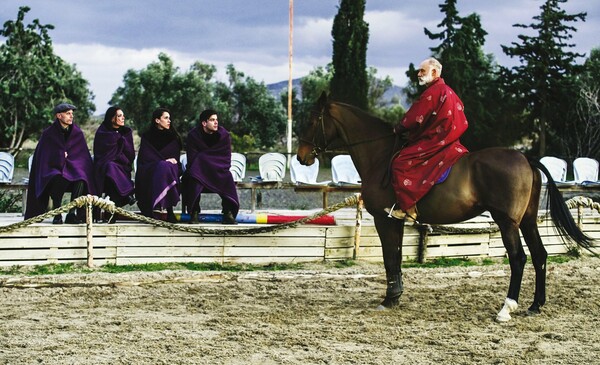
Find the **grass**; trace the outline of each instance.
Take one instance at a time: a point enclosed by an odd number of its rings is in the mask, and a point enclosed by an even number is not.
[[[0,275],[24,275],[31,276],[98,272],[115,273],[138,272],[154,272],[168,270],[213,271],[245,272],[252,271],[277,271],[306,269],[309,265],[301,263],[282,264],[276,263],[265,265],[239,264],[196,263],[190,262],[186,263],[156,263],[129,265],[120,265],[108,264],[92,269],[85,266],[71,263],[30,266],[14,266],[6,268],[0,268]],[[455,267],[486,266],[500,263],[508,265],[508,259],[501,260],[488,258],[474,260],[467,258],[452,258],[443,257],[430,260],[422,264],[415,261],[407,261],[402,264],[402,268],[432,268]],[[356,261],[350,259],[322,263],[324,268],[345,268],[357,265]],[[571,255],[548,256],[548,263],[562,264],[576,259],[578,257]],[[311,269],[314,269],[314,264],[311,264]]]

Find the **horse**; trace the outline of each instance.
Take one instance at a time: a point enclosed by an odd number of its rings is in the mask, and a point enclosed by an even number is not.
[[[535,271],[535,289],[533,301],[526,314],[539,314],[546,301],[546,270],[547,252],[544,247],[537,227],[538,209],[542,183],[540,170],[548,177],[547,188],[551,219],[562,236],[575,242],[588,250],[594,242],[579,229],[546,167],[537,160],[529,159],[521,152],[507,148],[494,147],[468,153],[454,164],[446,180],[436,185],[417,203],[418,222],[430,224],[450,224],[465,221],[488,211],[499,228],[510,266],[510,281],[507,295],[502,308],[495,318],[499,321],[507,321],[511,319],[510,313],[517,309],[524,268],[527,259],[519,234],[520,230],[529,249]],[[390,218],[384,208],[392,206],[396,201],[394,190],[389,181],[389,166],[391,158],[398,149],[392,125],[352,105],[328,100],[327,94],[322,94],[313,107],[310,118],[298,124],[298,146],[296,157],[302,165],[312,165],[318,155],[335,146],[344,147],[350,155],[362,180],[362,197],[365,209],[372,215],[382,248],[387,286],[385,297],[377,309],[385,309],[398,306],[403,289],[401,264],[404,221]]]

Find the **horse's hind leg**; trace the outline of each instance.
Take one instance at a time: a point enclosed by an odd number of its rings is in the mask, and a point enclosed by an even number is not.
[[[544,305],[546,300],[546,270],[547,252],[542,243],[535,217],[531,217],[533,218],[525,220],[521,223],[521,231],[529,249],[535,271],[535,290],[533,304],[528,308],[528,313],[533,314],[540,314],[540,307]]]

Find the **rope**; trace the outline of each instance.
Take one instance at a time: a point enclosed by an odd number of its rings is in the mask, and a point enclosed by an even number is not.
[[[499,228],[496,224],[492,224],[489,228],[461,228],[439,225],[432,225],[417,223],[413,224],[419,232],[419,244],[417,257],[420,263],[424,259],[427,246],[427,241],[430,234],[489,234],[498,232]],[[600,213],[600,203],[595,202],[590,198],[581,196],[577,196],[566,201],[566,204],[569,209],[578,208],[578,221],[581,221],[583,212],[581,207],[590,207],[593,211],[594,209]],[[540,223],[547,219],[550,213],[546,212],[546,213],[538,217],[537,221]]]
[[[242,235],[274,232],[289,228],[293,228],[345,207],[357,205],[360,198],[356,195],[349,196],[339,203],[308,216],[295,221],[275,225],[241,229],[217,229],[194,227],[190,225],[174,224],[137,214],[115,206],[114,202],[94,195],[85,195],[78,198],[65,205],[24,221],[0,227],[0,234],[19,229],[69,211],[74,208],[80,208],[88,204],[102,209],[112,214],[116,214],[145,223],[164,228],[202,235],[210,234],[233,235]],[[488,228],[462,228],[440,225],[414,224],[426,236],[430,234],[460,234],[464,233],[475,234],[495,233],[499,231],[498,227],[494,224]],[[589,207],[593,210],[600,212],[600,204],[587,197],[577,196],[570,199],[566,203],[569,208]],[[537,218],[542,221],[549,215],[547,213]]]
[[[74,208],[80,208],[87,205],[98,207],[112,214],[118,214],[125,217],[145,223],[164,228],[203,235],[209,234],[230,235],[243,235],[273,232],[298,226],[342,208],[358,204],[359,200],[359,196],[353,195],[346,198],[341,202],[311,215],[294,221],[276,225],[242,229],[211,229],[180,224],[174,224],[134,213],[115,206],[114,202],[92,195],[87,195],[79,197],[65,205],[32,218],[19,222],[5,226],[0,227],[0,233],[3,233],[22,228],[66,212]]]
[[[571,209],[574,208],[584,207],[588,207],[592,210],[595,210],[600,213],[600,203],[596,202],[595,202],[590,198],[582,196],[577,196],[572,198],[567,201],[566,202],[567,207]]]

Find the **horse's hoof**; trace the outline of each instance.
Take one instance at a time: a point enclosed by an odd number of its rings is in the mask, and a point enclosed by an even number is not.
[[[390,309],[386,307],[381,304],[374,309],[377,311],[382,311]]]
[[[539,315],[541,314],[541,310],[538,308],[531,307],[525,312],[526,316],[534,316]]]
[[[512,317],[511,318],[510,314],[498,314],[496,318],[496,321],[502,323],[510,321]]]
[[[511,317],[510,312],[514,312],[518,307],[518,305],[516,301],[512,299],[506,297],[504,305],[500,312],[497,314],[496,321],[501,322],[506,322],[510,321]]]
[[[390,309],[394,307],[399,306],[399,295],[398,297],[390,298],[385,298],[377,308],[377,310]]]

